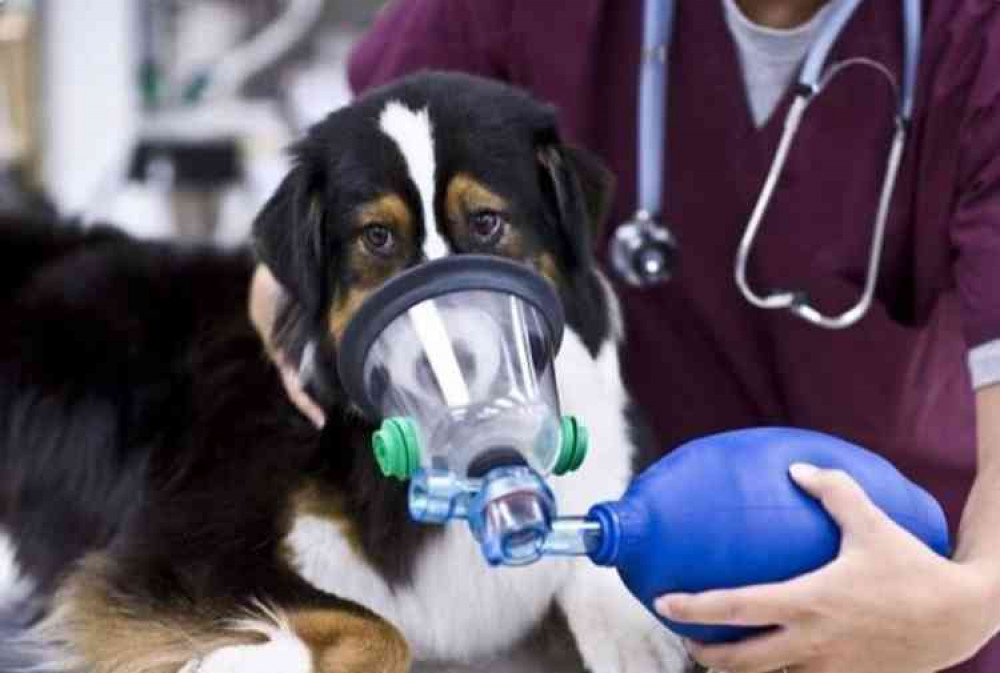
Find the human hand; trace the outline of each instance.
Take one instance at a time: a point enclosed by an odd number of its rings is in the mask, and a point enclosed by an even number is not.
[[[323,411],[304,390],[299,379],[298,371],[271,342],[271,334],[280,297],[284,291],[267,267],[262,264],[255,269],[248,297],[248,311],[251,321],[263,342],[268,353],[278,369],[287,395],[291,402],[316,428],[321,429],[325,423],[325,415]]]
[[[660,614],[674,621],[752,626],[776,626],[775,629],[740,642],[723,644],[688,643],[691,655],[705,666],[728,673],[764,673],[786,669],[791,673],[932,673],[970,658],[1000,628],[1000,601],[996,600],[994,571],[976,565],[955,563],[941,557],[896,524],[870,501],[862,489],[844,472],[796,464],[790,472],[798,485],[819,500],[841,529],[842,539],[839,557],[821,569],[786,582],[692,594],[674,594],[661,597],[655,605]]]
[[[298,373],[298,369],[290,365],[281,354],[275,353],[274,360],[278,367],[286,393],[293,404],[317,429],[322,429],[325,424],[325,415],[322,409],[303,389]]]

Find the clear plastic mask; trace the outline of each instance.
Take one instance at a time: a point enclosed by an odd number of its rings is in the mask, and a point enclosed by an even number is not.
[[[562,334],[562,313],[558,298],[548,282],[523,265],[492,257],[461,255],[424,264],[390,281],[364,304],[347,329],[340,355],[341,374],[348,391],[374,420],[401,418],[417,433],[420,468],[449,471],[461,477],[480,476],[496,466],[525,464],[543,476],[551,472],[559,458],[562,429],[553,362]]]
[[[418,303],[389,323],[369,349],[364,366],[364,381],[369,397],[385,417],[404,417],[414,420],[421,449],[421,467],[449,470],[464,476],[479,476],[498,464],[517,463],[516,454],[541,475],[550,472],[557,457],[560,438],[560,412],[553,370],[554,346],[543,314],[518,296],[492,291],[475,290],[455,292]]]

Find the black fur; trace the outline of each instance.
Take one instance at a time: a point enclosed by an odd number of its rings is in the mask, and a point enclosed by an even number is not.
[[[295,362],[309,340],[319,344],[327,425],[318,434],[287,400],[279,378],[247,316],[247,292],[255,262],[253,253],[137,241],[115,231],[0,218],[0,302],[6,327],[0,331],[0,525],[16,542],[20,561],[47,596],[85,552],[105,549],[114,560],[110,582],[121,594],[154,609],[200,608],[226,615],[252,597],[282,602],[346,605],[305,585],[281,561],[289,496],[307,480],[339,498],[359,534],[362,551],[389,583],[407,582],[416,549],[438,529],[414,525],[407,516],[405,485],[380,477],[368,446],[373,426],[348,409],[333,367],[334,346],[323,321],[336,290],[353,281],[342,259],[348,235],[345,225],[357,204],[390,189],[418,199],[398,153],[378,130],[375,117],[389,98],[434,109],[440,175],[468,170],[507,196],[530,242],[559,262],[560,290],[570,324],[594,352],[609,336],[608,307],[595,272],[591,244],[606,201],[607,174],[582,153],[559,144],[553,111],[513,89],[466,76],[424,74],[373,94],[319,123],[294,149],[295,167],[255,222],[253,250],[289,291],[276,332],[278,346]]]

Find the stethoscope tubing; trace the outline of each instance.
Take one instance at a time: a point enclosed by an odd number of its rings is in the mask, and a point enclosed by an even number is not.
[[[872,303],[877,282],[889,211],[913,113],[922,29],[922,0],[903,0],[903,62],[902,85],[898,85],[890,71],[882,65],[858,58],[826,69],[827,60],[840,35],[863,0],[834,0],[835,4],[806,56],[796,82],[796,93],[785,119],[782,137],[759,196],[740,241],[734,261],[734,277],[739,290],[749,303],[763,309],[785,309],[815,325],[831,329],[841,329],[855,324],[866,314]],[[873,228],[864,287],[860,298],[852,307],[835,316],[825,315],[810,305],[808,297],[802,291],[781,291],[759,296],[753,289],[747,277],[747,269],[753,246],[774,192],[781,177],[797,132],[810,104],[842,68],[858,63],[873,65],[889,79],[897,93],[898,106],[895,116],[895,130],[889,152]],[[648,226],[663,228],[657,221],[662,209],[662,193],[667,174],[666,143],[668,87],[667,82],[668,57],[676,11],[676,0],[646,0],[644,7],[643,44],[639,99],[638,197],[639,205],[635,220],[648,221]]]
[[[673,1],[645,2],[644,9],[642,63],[640,73],[638,143],[638,189],[639,211],[647,216],[637,219],[647,219],[659,216],[662,210],[663,185],[666,179],[665,141],[667,113],[666,109],[668,96],[667,77],[669,38],[672,34],[676,5]],[[662,120],[662,123],[644,123],[645,120]]]

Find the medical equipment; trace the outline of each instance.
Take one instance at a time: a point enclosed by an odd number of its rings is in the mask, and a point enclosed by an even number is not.
[[[884,65],[864,58],[852,58],[825,68],[830,51],[862,0],[833,0],[834,4],[804,62],[797,79],[794,99],[786,116],[783,133],[764,184],[739,245],[734,264],[734,279],[743,296],[753,305],[765,309],[784,309],[815,325],[833,330],[851,326],[863,317],[871,305],[877,281],[887,219],[913,109],[922,27],[922,0],[903,0],[903,28],[904,42],[902,86]],[[874,222],[864,288],[857,303],[838,315],[825,315],[812,306],[804,290],[774,291],[760,295],[748,284],[747,267],[754,242],[784,168],[792,144],[807,109],[833,78],[847,67],[864,64],[875,69],[890,81],[899,102],[895,115],[895,127]],[[667,66],[677,0],[646,0],[644,10],[642,61],[639,96],[638,171],[638,209],[632,219],[620,225],[611,240],[610,257],[613,269],[627,284],[642,288],[667,281],[673,274],[679,248],[675,236],[659,219],[662,211],[662,190],[668,176],[665,152],[667,120]]]
[[[880,510],[943,557],[950,554],[949,531],[942,509],[932,496],[898,472],[888,461],[854,444],[820,433],[798,429],[773,427],[733,431],[694,440],[674,450],[639,476],[619,501],[595,505],[578,526],[583,549],[596,564],[615,567],[629,590],[652,612],[655,599],[673,591],[689,593],[788,580],[818,568],[833,560],[839,552],[840,530],[820,504],[797,487],[787,474],[791,464],[804,462],[821,468],[842,469],[853,477]],[[660,618],[675,633],[704,642],[723,642],[741,639],[760,630],[734,626],[679,623]],[[572,523],[565,521],[560,525],[570,529]]]
[[[363,303],[346,328],[339,350],[338,368],[345,390],[370,418],[383,420],[372,441],[376,459],[385,476],[411,480],[409,508],[414,520],[442,524],[455,517],[467,520],[489,563],[517,565],[537,560],[556,516],[555,501],[544,478],[574,470],[583,462],[587,447],[587,431],[573,418],[560,416],[553,364],[563,333],[563,309],[556,292],[546,280],[523,265],[496,257],[463,254],[422,264],[391,279]]]
[[[676,449],[638,477],[621,500],[596,504],[586,516],[561,516],[546,479],[578,469],[588,450],[587,430],[574,418],[561,416],[553,368],[562,337],[564,316],[558,296],[548,282],[525,266],[496,257],[462,254],[419,265],[393,278],[366,299],[349,322],[340,344],[337,365],[345,391],[370,419],[383,421],[372,442],[376,461],[385,476],[410,481],[408,506],[413,520],[435,525],[464,519],[489,565],[526,565],[546,556],[587,556],[596,564],[616,567],[623,581],[648,609],[659,595],[782,581],[820,567],[837,556],[840,531],[820,505],[790,482],[788,467],[797,462],[846,470],[887,515],[942,555],[949,554],[948,527],[935,498],[907,480],[887,461],[853,444],[820,433],[783,427],[742,430],[698,439]],[[741,628],[662,622],[681,635],[714,642],[738,639],[754,631]]]

